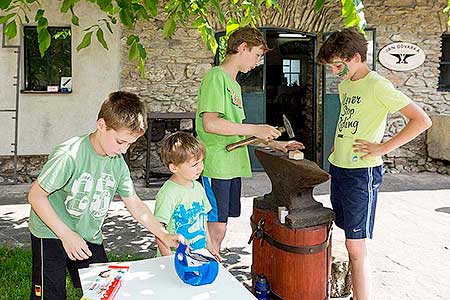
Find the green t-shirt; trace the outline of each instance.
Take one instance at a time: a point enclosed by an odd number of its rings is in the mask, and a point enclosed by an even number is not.
[[[364,159],[359,159],[366,153],[354,153],[352,147],[356,139],[361,139],[376,143],[380,143],[384,135],[388,113],[393,113],[403,108],[413,101],[394,87],[391,82],[373,71],[370,71],[364,78],[355,81],[347,80],[342,81],[339,86],[339,95],[341,106],[336,131],[334,145],[334,150],[329,157],[329,161],[334,165],[343,168],[358,168],[380,166],[383,162],[381,156],[372,157]]]
[[[247,147],[241,147],[230,152],[226,151],[226,145],[236,142],[245,138],[244,136],[228,136],[208,133],[204,131],[202,120],[202,114],[205,112],[217,112],[221,118],[232,122],[241,124],[245,117],[242,101],[241,90],[240,85],[227,74],[219,67],[214,67],[203,79],[199,90],[198,99],[196,121],[196,130],[199,138],[206,148],[206,156],[204,160],[204,168],[203,175],[211,178],[224,179],[231,179],[237,177],[251,177],[251,172],[249,156]]]
[[[154,214],[159,221],[167,225],[167,231],[170,233],[177,233],[182,235],[189,241],[190,247],[194,250],[206,247],[206,230],[205,226],[207,217],[207,213],[211,210],[211,206],[206,196],[205,191],[201,184],[196,181],[192,181],[192,187],[188,187],[177,184],[171,180],[167,180],[158,193],[156,197],[156,202]],[[176,249],[172,249],[174,253]],[[160,254],[158,248],[158,255]]]
[[[101,244],[103,239],[101,229],[112,199],[116,192],[123,197],[133,196],[135,192],[128,167],[122,156],[104,157],[96,153],[89,139],[89,135],[75,137],[57,146],[51,153],[38,178],[40,186],[49,193],[48,199],[52,207],[61,220],[70,228],[77,233],[87,241],[97,244]],[[29,227],[32,234],[40,238],[58,238],[51,230],[31,209]]]

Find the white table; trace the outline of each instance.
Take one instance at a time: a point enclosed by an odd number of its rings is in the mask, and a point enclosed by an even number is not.
[[[115,265],[129,265],[130,269],[124,278],[122,285],[117,294],[114,300],[122,300],[126,299],[135,300],[151,300],[155,299],[168,300],[205,300],[209,299],[220,300],[220,299],[227,300],[233,299],[234,300],[256,299],[231,273],[220,264],[218,276],[212,284],[200,286],[191,286],[182,282],[180,278],[176,274],[173,263],[173,256],[166,256],[155,258],[131,262],[113,263]],[[79,270],[83,290],[88,289],[90,285],[100,271],[105,267],[99,266]]]

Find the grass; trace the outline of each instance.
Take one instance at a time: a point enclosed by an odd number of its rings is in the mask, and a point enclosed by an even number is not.
[[[29,299],[31,286],[31,250],[19,248],[12,248],[4,246],[0,246],[0,300],[20,300]],[[79,300],[82,295],[81,289],[75,289],[72,284],[69,275],[66,279],[67,293],[67,300]],[[143,258],[130,254],[120,255],[112,253],[114,254],[108,254],[109,261],[130,261],[142,259]]]

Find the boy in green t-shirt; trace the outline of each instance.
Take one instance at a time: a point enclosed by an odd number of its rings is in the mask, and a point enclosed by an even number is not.
[[[167,233],[153,215],[149,209],[136,194],[127,165],[122,155],[144,133],[146,126],[146,118],[144,106],[137,95],[121,91],[111,93],[103,103],[99,112],[95,132],[71,139],[55,147],[27,196],[31,207],[29,226],[31,234],[32,256],[32,289],[30,299],[61,300],[66,299],[66,268],[68,269],[75,287],[81,287],[78,269],[88,267],[90,263],[107,262],[101,229],[112,199],[117,192],[134,218],[166,244],[175,247],[179,241],[186,242],[182,236]]]
[[[166,137],[162,144],[161,153],[161,157],[164,164],[168,167],[172,174],[159,191],[156,198],[155,212],[155,216],[166,228],[169,233],[177,233],[186,238],[192,250],[206,248],[220,261],[221,259],[217,252],[212,249],[206,224],[207,218],[207,213],[211,210],[211,206],[207,198],[204,190],[201,184],[197,180],[201,174],[203,169],[203,159],[205,155],[205,147],[193,136],[184,132],[177,132]],[[157,239],[158,247],[158,255],[170,255],[174,253],[176,249],[171,249]]]
[[[238,72],[246,73],[255,68],[268,48],[261,32],[255,28],[245,27],[237,30],[231,34],[227,42],[226,57],[223,63],[209,71],[202,81],[198,96],[198,104],[196,118],[196,130],[199,138],[206,147],[206,156],[204,162],[204,170],[202,176],[202,182],[209,200],[212,206],[212,210],[208,215],[208,226],[214,250],[219,253],[221,244],[225,236],[228,217],[239,217],[240,209],[241,177],[251,177],[251,167],[247,147],[242,147],[230,152],[226,152],[226,146],[249,136],[255,136],[268,143],[270,147],[285,152],[289,149],[295,150],[304,146],[300,143],[293,141],[288,143],[272,141],[280,136],[280,132],[274,127],[263,124],[241,124],[245,117],[243,107],[240,84],[235,80]]]
[[[339,94],[341,107],[337,125],[333,150],[329,158],[331,179],[331,202],[336,215],[336,225],[345,231],[346,239],[345,243],[349,256],[352,272],[353,300],[370,300],[370,276],[366,245],[366,238],[372,238],[377,196],[382,180],[382,156],[410,141],[431,126],[431,121],[424,111],[405,95],[393,87],[392,83],[375,72],[370,70],[366,63],[367,43],[363,35],[354,28],[334,32],[322,46],[319,51],[318,62],[330,65],[333,73],[344,79],[339,85]],[[397,135],[382,143],[388,113],[393,113],[398,111],[410,121]]]

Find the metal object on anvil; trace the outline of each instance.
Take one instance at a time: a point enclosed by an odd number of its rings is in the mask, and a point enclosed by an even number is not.
[[[290,160],[286,153],[277,152],[265,149],[256,149],[255,154],[267,173],[272,183],[272,191],[262,197],[256,198],[254,204],[256,208],[272,210],[277,211],[278,207],[283,206],[288,208],[289,214],[286,218],[286,226],[290,228],[302,228],[330,222],[334,220],[334,212],[328,208],[324,208],[322,204],[314,200],[313,194],[313,190],[315,186],[326,181],[330,178],[329,174],[320,168],[313,162],[306,159],[300,160]]]
[[[227,151],[231,151],[243,146],[245,146],[258,141],[262,141],[260,139],[254,136],[247,138],[237,142],[227,145],[226,148]],[[281,133],[285,132],[287,133],[289,138],[294,138],[295,134],[293,130],[290,122],[287,117],[283,114],[283,122],[284,126],[282,127],[277,127],[277,128]]]

